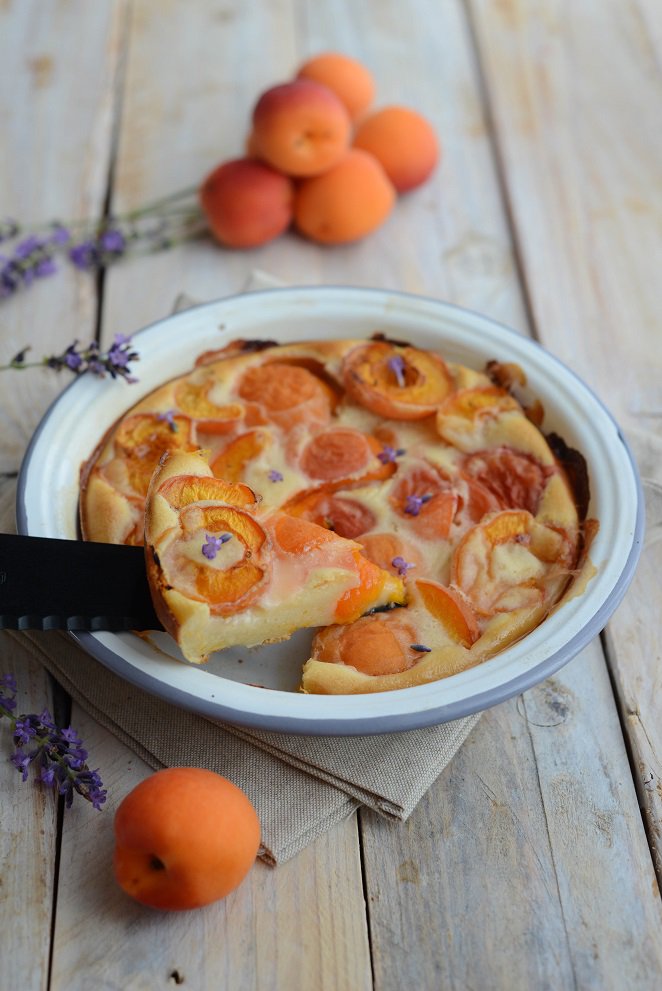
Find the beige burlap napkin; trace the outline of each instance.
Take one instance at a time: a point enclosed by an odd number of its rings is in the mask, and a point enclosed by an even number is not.
[[[262,829],[262,859],[271,864],[284,862],[325,831],[351,814],[361,804],[393,820],[405,820],[460,747],[477,721],[476,715],[437,726],[407,732],[366,737],[308,737],[256,731],[217,722],[167,703],[124,681],[82,650],[68,634],[53,632],[0,633],[9,640],[5,650],[18,671],[26,654],[39,661],[87,712],[153,767],[176,766],[201,766],[226,776],[247,793],[257,809]]]
[[[11,654],[26,652],[38,660],[85,710],[154,768],[185,765],[207,767],[231,779],[248,794],[257,809],[262,829],[262,857],[268,864],[284,863],[319,835],[364,805],[393,820],[404,821],[462,744],[479,717],[475,715],[438,726],[408,732],[362,737],[308,737],[259,731],[220,723],[184,710],[152,696],[118,677],[84,652],[70,636],[54,633],[9,633]],[[268,273],[257,271],[252,273],[243,291],[283,285]],[[196,302],[180,294],[173,309],[180,312]]]

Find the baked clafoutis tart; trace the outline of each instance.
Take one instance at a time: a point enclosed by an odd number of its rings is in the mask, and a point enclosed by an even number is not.
[[[446,361],[442,355],[377,335],[368,340],[334,340],[280,345],[269,341],[239,340],[218,351],[202,354],[191,373],[170,381],[139,402],[114,425],[84,467],[81,478],[81,523],[84,539],[145,545],[147,572],[157,613],[189,662],[202,663],[210,653],[234,645],[250,646],[285,639],[299,628],[315,628],[310,658],[303,667],[301,689],[311,693],[344,694],[392,690],[434,681],[483,662],[535,628],[591,572],[585,551],[597,523],[585,520],[588,496],[584,458],[541,430],[542,409],[524,397],[525,376],[518,367],[490,362],[484,372]]]

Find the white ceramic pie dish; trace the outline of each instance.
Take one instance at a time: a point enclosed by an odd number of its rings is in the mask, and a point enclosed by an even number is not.
[[[433,684],[378,694],[351,696],[306,696],[296,691],[301,664],[307,657],[311,634],[304,631],[282,644],[248,650],[237,648],[213,656],[203,668],[184,663],[174,643],[164,632],[145,640],[130,633],[71,634],[95,658],[126,680],[175,704],[221,720],[267,730],[313,734],[359,735],[406,730],[441,723],[488,707],[526,689],[557,671],[602,630],[630,584],[639,555],[644,529],[643,496],[634,460],[617,424],[603,404],[573,372],[536,343],[483,316],[436,300],[396,292],[340,287],[307,287],[258,291],[201,305],[153,324],[133,338],[141,359],[134,369],[140,380],[132,386],[87,375],[73,381],[46,413],[29,446],[21,468],[17,500],[17,523],[20,534],[77,539],[79,469],[106,430],[124,411],[164,381],[189,370],[198,354],[236,338],[266,338],[284,342],[308,339],[368,337],[376,331],[439,351],[448,359],[482,369],[489,359],[519,363],[526,373],[531,390],[542,402],[546,413],[542,429],[556,432],[587,458],[591,489],[589,516],[599,519],[600,528],[590,553],[598,572],[581,595],[570,599],[528,636],[486,663]]]

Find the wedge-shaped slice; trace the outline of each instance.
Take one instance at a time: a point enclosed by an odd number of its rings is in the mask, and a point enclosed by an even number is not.
[[[261,507],[258,498],[248,486],[215,478],[201,453],[172,452],[164,455],[154,474],[147,497],[145,519],[145,547],[147,571],[156,612],[189,661],[203,663],[211,652],[238,645],[250,646],[287,639],[296,629],[354,622],[370,609],[404,601],[403,581],[364,558],[361,546],[307,520],[296,519],[281,511]]]

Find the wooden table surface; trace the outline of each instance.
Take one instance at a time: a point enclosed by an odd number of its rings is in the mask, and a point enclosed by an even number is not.
[[[550,680],[485,713],[470,738],[406,823],[397,826],[362,811],[275,870],[258,863],[244,884],[224,901],[197,912],[162,914],[137,907],[115,887],[110,870],[113,807],[150,769],[74,705],[71,715],[111,793],[102,813],[80,801],[62,817],[52,792],[25,783],[4,757],[0,762],[0,987],[23,989],[306,989],[650,989],[662,987],[662,911],[657,879],[662,868],[662,691],[660,626],[662,549],[662,349],[661,345],[662,5],[652,0],[264,0],[105,0],[5,0],[0,5],[0,213],[32,222],[124,211],[197,182],[219,161],[241,154],[251,107],[264,88],[287,79],[306,56],[331,48],[358,57],[375,73],[379,104],[405,103],[428,115],[443,141],[443,162],[431,182],[401,200],[383,228],[358,245],[327,250],[289,235],[255,251],[222,251],[206,239],[117,265],[99,279],[70,268],[0,303],[0,364],[29,343],[38,357],[99,335],[103,345],[168,313],[178,291],[205,300],[238,292],[256,267],[288,283],[372,286],[422,293],[469,307],[533,336],[570,366],[606,401],[636,451],[647,493],[647,540],[634,583],[604,633]],[[31,433],[67,379],[47,369],[2,373],[0,400],[0,530],[13,530],[16,474]],[[39,667],[17,670],[24,711],[67,704]],[[12,653],[3,641],[0,670],[13,671]],[[11,752],[7,727],[0,728],[0,748]]]

